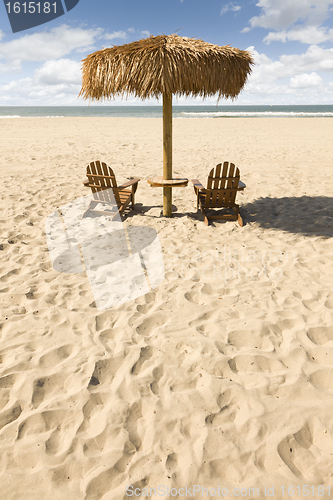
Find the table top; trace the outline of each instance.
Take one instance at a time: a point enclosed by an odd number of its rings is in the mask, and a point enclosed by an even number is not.
[[[148,183],[153,187],[186,187],[188,184],[188,179],[186,178],[173,178],[168,180],[164,180],[162,176],[155,176],[148,179],[147,180]]]

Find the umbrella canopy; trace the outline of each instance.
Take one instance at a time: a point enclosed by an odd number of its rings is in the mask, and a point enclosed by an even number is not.
[[[172,95],[198,96],[203,97],[216,95],[220,98],[235,98],[243,88],[250,73],[253,60],[249,52],[227,46],[217,46],[198,39],[182,37],[174,34],[151,37],[120,46],[100,50],[87,56],[83,61],[82,71],[83,75],[80,96],[86,99],[101,100],[131,94],[142,99],[163,97],[163,129],[164,161],[163,176],[165,180],[172,179]],[[164,187],[163,214],[171,217],[171,187]]]

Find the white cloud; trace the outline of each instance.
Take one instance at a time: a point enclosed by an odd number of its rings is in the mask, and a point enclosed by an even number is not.
[[[324,49],[320,47],[313,45],[308,48],[306,52],[300,55],[282,55],[280,58],[280,62],[294,74],[300,74],[315,71],[333,72],[333,49]]]
[[[284,30],[279,32],[271,32],[264,38],[264,42],[269,43],[273,41],[279,41],[283,42],[292,41],[299,41],[306,44],[317,44],[322,43],[326,41],[333,41],[333,29],[328,29],[324,27],[307,26],[303,27],[296,27],[288,31]]]
[[[0,105],[70,105],[74,105],[78,103],[77,97],[80,91],[81,85],[69,84],[48,85],[38,82],[37,78],[29,78],[13,81],[8,84],[0,85]]]
[[[128,34],[124,31],[118,31],[110,34],[106,34],[101,37],[108,40],[119,39],[123,39],[123,40],[127,39]],[[129,29],[128,31],[130,31]]]
[[[288,28],[301,21],[313,26],[320,25],[329,15],[329,9],[333,4],[332,0],[260,0],[256,5],[261,8],[261,14],[250,19],[250,25],[252,28],[259,27],[278,30],[283,30]]]
[[[259,85],[262,82],[268,83],[269,82],[273,82],[280,78],[285,78],[285,72],[286,70],[284,64],[280,61],[275,61],[271,60],[268,56],[262,53],[257,52],[254,47],[250,47],[249,49],[253,56],[255,63],[255,65],[249,78],[249,82]]]
[[[313,72],[310,74],[304,73],[291,78],[290,81],[290,87],[293,88],[303,88],[316,87],[322,84],[322,79],[317,73]]]
[[[315,72],[333,73],[333,49],[324,49],[317,46],[310,46],[304,54],[284,55],[280,56],[278,60],[272,60],[265,54],[257,52],[252,46],[248,49],[252,53],[256,64],[250,77],[249,81],[255,85],[258,85],[263,82],[269,84],[277,82],[284,79],[288,79],[306,74],[311,74]]]
[[[66,25],[62,25],[49,31],[36,32],[30,35],[28,34],[8,42],[0,42],[0,59],[27,61],[46,61],[52,59],[57,59],[66,55],[73,51],[81,52],[85,52],[93,48],[96,38],[100,36],[103,30],[101,29],[92,29],[72,28]]]
[[[15,59],[17,60],[14,60],[9,63],[8,62],[5,64],[0,63],[0,74],[5,74],[21,72],[22,71],[21,62],[22,61]]]
[[[230,11],[237,12],[242,9],[241,8],[239,5],[232,3],[228,3],[224,5],[221,10],[220,15],[223,15]]]
[[[148,37],[152,34],[148,31],[141,31],[140,34],[141,32],[141,36],[146,37]]]
[[[276,60],[269,57],[266,54],[257,52],[253,47],[249,47],[247,50],[251,51],[256,63],[245,87],[243,94],[250,97],[252,101],[258,104],[290,104],[331,103],[333,96],[333,90],[325,75],[329,72],[333,73],[333,49],[323,49],[317,46],[311,46],[304,54],[282,55]]]
[[[308,44],[316,44],[333,40],[333,30],[321,25],[330,16],[333,4],[333,0],[258,0],[257,7],[261,8],[261,14],[250,19],[250,26],[241,31],[247,32],[252,28],[257,28],[274,29],[264,39],[265,42],[280,41],[284,42],[291,41],[297,41]]]
[[[35,79],[36,83],[41,84],[51,85],[68,84],[81,84],[82,75],[80,70],[81,66],[78,62],[68,59],[60,59],[58,60],[54,60],[48,61],[35,71]]]

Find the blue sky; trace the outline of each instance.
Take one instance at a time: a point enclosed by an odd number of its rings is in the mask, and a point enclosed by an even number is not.
[[[44,25],[14,34],[11,30],[4,3],[0,3],[0,105],[84,105],[88,103],[77,98],[81,85],[80,61],[88,54],[103,47],[127,43],[151,35],[170,34],[178,30],[178,35],[199,38],[218,45],[230,45],[251,51],[256,64],[245,88],[234,104],[333,104],[333,0],[237,0],[224,2],[219,0],[151,0],[114,2],[110,0],[80,0],[77,6],[64,15]],[[173,104],[216,104],[216,98],[202,99],[179,99]],[[116,100],[115,104],[151,104],[130,97],[127,101]],[[231,101],[220,101],[221,106]]]

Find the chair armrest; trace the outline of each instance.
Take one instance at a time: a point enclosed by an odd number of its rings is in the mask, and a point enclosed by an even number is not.
[[[140,178],[134,178],[132,179],[131,179],[119,186],[118,185],[118,189],[123,189],[136,184],[140,181]]]
[[[243,189],[246,188],[246,184],[241,181],[239,181],[238,185],[238,189],[239,188]]]
[[[89,187],[89,180],[87,179],[86,178],[83,182],[83,184],[85,187]]]
[[[204,187],[198,179],[191,179],[191,181],[193,184],[194,189],[196,194],[197,194],[199,190],[201,191],[205,191],[205,189]]]

